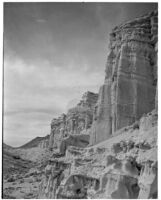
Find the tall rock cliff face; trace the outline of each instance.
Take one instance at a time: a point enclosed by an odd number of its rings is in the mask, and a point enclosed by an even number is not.
[[[158,21],[157,12],[153,12],[149,14],[114,28],[110,36],[109,53],[107,58],[106,73],[104,85],[100,87],[98,102],[95,108],[94,121],[92,127],[92,135],[90,139],[91,145],[98,143],[106,139],[115,134],[116,130],[131,124],[137,120],[145,113],[149,112],[155,108],[155,102],[157,103],[157,97],[155,101],[157,78],[157,33]]]
[[[51,124],[50,147],[53,149],[56,145],[59,146],[59,153],[53,153],[49,162],[44,165],[45,168],[40,185],[39,198],[88,199],[134,199],[157,198],[158,194],[158,187],[157,142],[157,123],[158,119],[157,106],[157,16],[157,12],[153,12],[149,14],[126,23],[115,28],[112,32],[110,38],[109,53],[107,61],[106,74],[104,85],[100,89],[99,96],[89,92],[84,95],[81,102],[74,108],[70,109],[67,114],[53,120]],[[88,145],[89,141],[89,136],[91,145]]]
[[[63,140],[68,141],[69,141],[68,137],[70,137],[72,141],[77,141],[80,136],[77,137],[76,135],[85,134],[89,134],[90,128],[92,124],[93,120],[93,114],[94,108],[98,98],[98,94],[97,94],[90,92],[86,92],[82,97],[82,99],[78,104],[77,106],[68,110],[67,114],[62,115],[58,118],[52,120],[51,125],[51,130],[49,144],[50,149],[57,148],[59,148]],[[86,145],[88,145],[89,141],[89,137],[88,136],[88,141]],[[87,138],[85,135],[83,138]],[[74,138],[75,136],[76,140],[72,138]],[[64,141],[63,144],[64,146]]]

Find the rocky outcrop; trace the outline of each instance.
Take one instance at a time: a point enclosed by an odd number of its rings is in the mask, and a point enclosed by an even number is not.
[[[158,195],[158,187],[157,168],[157,163],[156,161],[152,161],[148,160],[144,163],[144,167],[142,169],[141,174],[139,178],[139,184],[138,182],[140,189],[138,198],[141,199],[150,199],[148,198],[156,199]]]
[[[82,175],[83,174],[75,174],[73,175],[72,175],[66,180],[64,184],[58,192],[57,197],[57,198],[74,199],[86,199],[88,194],[88,190],[92,189],[96,191],[98,190],[99,186],[99,180],[95,178]]]
[[[157,198],[157,147],[157,113],[155,109],[152,112],[145,115],[138,121],[139,127],[136,128],[136,124],[124,128],[123,132],[120,135],[120,131],[116,132],[116,136],[94,146],[83,148],[71,146],[67,146],[66,152],[65,156],[56,159],[52,159],[46,167],[44,177],[41,182],[40,187],[40,198],[63,198],[78,199],[82,198],[107,199],[118,199]]]
[[[109,52],[107,60],[105,81],[103,86],[100,88],[98,102],[95,108],[94,122],[92,128],[91,144],[95,144],[109,138],[110,136],[115,134],[116,130],[129,125],[139,119],[145,113],[149,112],[155,108],[155,102],[157,105],[157,100],[155,101],[156,90],[157,76],[157,12],[153,12],[149,14],[114,28],[110,36]]]
[[[66,115],[64,114],[62,114],[59,118],[53,119],[51,123],[51,130],[49,142],[49,147],[50,149],[57,148],[58,148],[61,141],[66,135],[65,129],[66,121]]]
[[[65,153],[67,149],[68,146],[73,146],[83,148],[87,147],[89,143],[90,136],[86,134],[81,134],[79,135],[71,135],[65,139],[61,141],[60,147],[59,150],[60,148],[60,153],[64,155],[65,155]]]
[[[76,107],[69,109],[67,113],[62,115],[58,118],[52,120],[51,125],[51,130],[49,144],[49,148],[51,149],[55,148],[59,148],[60,146],[61,141],[68,137],[70,135],[89,134],[90,129],[93,119],[93,113],[94,107],[97,101],[98,95],[94,93],[90,92],[86,92],[82,97],[82,100],[78,103]]]
[[[137,185],[137,181],[138,182],[136,178],[130,177],[125,175],[117,174],[116,174],[109,173],[104,176],[104,179],[106,179],[106,182],[102,192],[103,193],[104,191],[106,198],[111,199],[136,199],[138,195],[139,190],[139,186]]]
[[[81,102],[74,108],[70,109],[67,114],[53,120],[51,124],[50,147],[54,149],[56,147],[59,151],[54,150],[52,157],[55,160],[50,160],[44,171],[44,176],[40,185],[40,193],[39,198],[58,198],[83,199],[87,198],[92,199],[127,199],[150,198],[157,198],[158,189],[157,182],[158,177],[157,156],[157,131],[158,121],[156,84],[157,86],[157,12],[156,11],[119,26],[113,29],[110,38],[109,53],[107,61],[105,81],[99,92],[98,101],[97,95],[89,92],[84,95]]]
[[[54,199],[57,197],[57,193],[58,189],[59,188],[62,181],[62,180],[66,178],[66,176],[69,176],[71,163],[64,163],[63,161],[59,161],[55,159],[53,160],[49,160],[49,162],[46,167],[44,171],[44,175],[40,184],[39,189],[39,198],[50,199]]]

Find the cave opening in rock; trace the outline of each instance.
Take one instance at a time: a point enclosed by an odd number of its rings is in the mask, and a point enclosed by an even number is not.
[[[81,189],[80,188],[76,190],[76,194],[80,194],[81,193]]]
[[[136,162],[135,165],[139,172],[139,176],[140,174],[142,169],[142,165]]]

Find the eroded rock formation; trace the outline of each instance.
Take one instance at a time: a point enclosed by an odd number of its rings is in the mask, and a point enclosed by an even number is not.
[[[93,119],[93,113],[94,107],[97,101],[98,97],[98,95],[94,93],[90,92],[86,92],[82,97],[82,100],[78,103],[76,107],[69,109],[68,113],[66,115],[64,114],[62,115],[58,118],[52,120],[51,125],[51,131],[49,143],[49,147],[52,149],[55,148],[59,148],[60,146],[61,141],[68,137],[68,135],[72,139],[71,135],[88,134],[89,134],[89,130],[91,126]]]
[[[155,161],[148,160],[144,163],[144,167],[142,169],[141,174],[139,178],[139,184],[138,182],[140,189],[138,198],[142,199],[146,199],[153,198],[151,199],[157,198],[158,192],[158,186],[157,181],[158,183],[157,174],[157,162]]]
[[[157,83],[157,12],[151,13],[119,26],[113,29],[110,38],[109,53],[107,61],[105,81],[99,92],[99,96],[89,92],[84,95],[82,100],[76,107],[69,110],[67,114],[53,120],[51,124],[50,146],[53,150],[52,158],[49,162],[44,171],[44,176],[40,184],[40,198],[61,198],[80,199],[84,198],[99,199],[132,199],[157,198],[158,192],[157,179],[158,175],[157,156],[157,123],[158,119],[157,106],[157,91],[156,87]],[[54,148],[59,149],[58,153]]]
[[[73,198],[77,199],[82,198],[110,198],[118,199],[157,198],[157,157],[157,113],[155,109],[152,112],[145,115],[138,121],[140,128],[135,128],[134,124],[128,127],[125,127],[123,132],[95,146],[83,148],[71,146],[67,147],[65,156],[55,159],[50,160],[44,171],[44,177],[41,182],[40,187],[40,198]],[[147,120],[149,124],[144,123]]]
[[[92,131],[91,144],[95,144],[109,138],[110,136],[115,134],[116,130],[129,125],[139,119],[145,113],[149,112],[155,108],[155,101],[157,77],[157,12],[154,12],[114,28],[110,35],[109,54],[107,60],[105,81],[103,86],[101,86],[99,93],[98,103],[95,109],[95,120],[92,127]]]
[[[68,146],[74,146],[82,148],[84,148],[88,146],[90,137],[88,134],[80,134],[78,135],[71,135],[65,139],[61,141],[60,147],[59,149],[61,154],[65,155],[65,153],[67,149]]]

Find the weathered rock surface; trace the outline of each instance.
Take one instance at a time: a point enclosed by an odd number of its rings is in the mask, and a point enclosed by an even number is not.
[[[107,59],[106,74],[104,85],[100,89],[97,102],[97,95],[93,94],[94,99],[91,106],[84,100],[78,105],[60,118],[53,121],[51,127],[54,130],[50,136],[53,137],[52,148],[54,143],[59,145],[59,153],[52,156],[56,158],[56,165],[51,163],[47,167],[40,188],[40,198],[65,198],[76,199],[85,198],[96,199],[100,198],[104,199],[132,199],[157,198],[158,194],[158,188],[157,181],[158,177],[157,156],[157,123],[158,119],[157,108],[157,28],[157,12],[156,11],[119,26],[113,29],[110,37],[109,54]],[[59,139],[57,139],[56,130],[58,130]],[[89,141],[90,136],[90,145],[88,145]]]
[[[60,148],[60,153],[64,155],[65,155],[65,153],[67,149],[68,146],[74,146],[82,148],[84,148],[88,146],[90,137],[88,134],[82,134],[78,135],[74,134],[76,135],[71,135],[65,139],[61,141]]]
[[[95,113],[94,122],[92,126],[92,134],[90,142],[91,144],[95,144],[109,138],[110,136],[115,134],[116,130],[129,125],[133,123],[141,117],[145,113],[149,112],[155,108],[155,101],[157,106],[157,97],[155,98],[156,93],[157,73],[157,19],[158,21],[157,12],[153,12],[149,14],[114,28],[110,36],[109,52],[107,60],[105,81],[103,86],[100,87],[98,102],[95,108]]]
[[[153,110],[152,112],[145,115],[137,122],[137,129],[135,123],[116,132],[114,136],[109,139],[91,147],[81,148],[68,145],[65,156],[56,159],[52,159],[46,167],[44,177],[40,185],[40,194],[39,198],[68,198],[72,199],[93,198],[101,198],[106,199],[110,198],[119,199],[157,198],[157,130],[157,111]]]
[[[19,188],[19,193],[18,197],[23,198],[60,199],[127,199],[137,199],[158,198],[158,166],[157,157],[158,117],[157,106],[158,102],[157,91],[157,30],[158,26],[157,17],[157,12],[151,13],[126,23],[114,28],[110,36],[109,53],[107,60],[106,73],[104,85],[100,88],[99,95],[89,92],[84,94],[81,101],[76,107],[69,109],[68,114],[63,114],[58,118],[52,120],[50,137],[41,138],[39,137],[26,144],[23,149],[17,149],[19,156],[38,163],[24,174],[14,180],[15,176],[10,177],[6,181],[5,198],[17,196],[13,190],[14,185],[20,182],[26,184],[25,189],[28,190],[27,195],[21,194],[25,191]],[[9,151],[13,151],[10,147],[4,146]],[[30,193],[29,187],[33,188]]]
[[[89,131],[92,124],[93,118],[93,113],[94,107],[97,101],[98,97],[98,95],[94,93],[90,92],[86,92],[83,96],[82,99],[76,107],[69,109],[68,113],[66,115],[64,114],[62,115],[58,118],[52,120],[51,125],[51,130],[49,143],[49,147],[50,149],[59,148],[60,146],[61,141],[70,136],[72,140],[72,138],[74,138],[69,135],[89,134]]]
[[[147,160],[142,169],[141,174],[139,178],[139,182],[138,182],[140,189],[138,198],[145,199],[153,198],[153,199],[157,198],[158,192],[158,184],[157,174],[158,176],[157,169],[157,162],[152,162],[151,160]]]
[[[34,151],[34,153],[32,152],[36,158],[31,161],[32,159],[30,154],[30,161],[28,158],[21,149],[12,148],[12,147],[5,145],[3,145],[3,183],[2,198],[7,199],[21,199],[32,198],[36,198],[38,193],[39,183],[41,180],[41,175],[37,174],[37,170],[33,170],[37,164],[36,161],[37,157],[36,156]],[[29,149],[22,149],[25,151],[29,151]]]
[[[39,197],[40,198],[42,198],[55,199],[57,195],[57,191],[60,186],[61,183],[63,179],[69,175],[70,171],[71,164],[69,163],[65,163],[61,161],[55,159],[53,160],[49,160],[49,162],[46,167],[45,170],[44,176],[40,184]]]
[[[58,153],[53,153],[54,160],[50,161],[45,170],[45,173],[40,185],[40,193],[39,198],[65,198],[76,199],[85,198],[126,199],[149,198],[157,198],[158,192],[157,179],[158,175],[157,158],[157,123],[158,119],[157,108],[157,35],[157,12],[156,11],[114,28],[110,36],[109,53],[107,60],[106,75],[104,85],[100,88],[99,95],[94,94],[89,92],[84,95],[82,100],[76,107],[69,110],[67,114],[53,120],[51,124],[50,147],[53,149],[59,147]],[[88,145],[90,136],[90,146]]]

